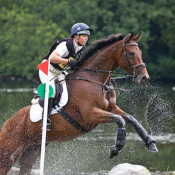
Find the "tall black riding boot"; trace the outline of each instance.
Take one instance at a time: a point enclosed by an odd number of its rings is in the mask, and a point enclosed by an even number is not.
[[[52,107],[53,103],[53,98],[49,98],[48,103],[48,108],[47,121],[47,129],[46,127],[47,131],[50,131],[51,127],[51,121],[49,117],[50,117],[51,112],[53,105]],[[43,116],[44,114],[44,108],[43,110]],[[42,125],[43,127],[43,122]]]

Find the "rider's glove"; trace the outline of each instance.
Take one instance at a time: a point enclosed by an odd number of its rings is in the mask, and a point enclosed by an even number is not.
[[[76,60],[70,59],[72,58],[71,56],[68,60],[68,64],[70,65],[71,69],[73,69],[76,63]]]

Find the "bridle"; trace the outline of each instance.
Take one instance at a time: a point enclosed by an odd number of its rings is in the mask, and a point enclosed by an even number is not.
[[[140,63],[133,66],[131,64],[129,61],[128,56],[127,58],[126,47],[129,46],[138,46],[138,44],[136,43],[131,43],[125,44],[126,40],[129,36],[128,34],[123,40],[122,45],[123,49],[117,61],[117,65],[120,59],[123,52],[125,59],[125,60],[129,68],[130,72],[131,72],[133,77],[133,81],[134,81],[143,68],[146,67],[145,63]],[[142,67],[137,73],[136,75],[136,68],[138,67]]]

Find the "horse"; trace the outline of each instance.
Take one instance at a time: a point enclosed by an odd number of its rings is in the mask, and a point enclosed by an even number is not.
[[[112,75],[117,67],[123,68],[127,73],[132,75],[135,82],[140,85],[144,85],[149,81],[149,76],[145,64],[142,59],[142,53],[138,46],[137,42],[142,34],[135,35],[130,33],[125,36],[120,33],[118,34],[113,34],[104,39],[98,40],[92,43],[92,45],[86,52],[78,63],[80,66],[74,71],[66,77],[67,86],[69,97],[68,103],[63,108],[66,113],[70,115],[73,120],[78,123],[79,128],[65,120],[59,113],[54,114],[49,117],[52,123],[52,129],[47,133],[46,140],[46,145],[53,142],[64,142],[78,137],[85,134],[95,128],[98,124],[102,124],[114,122],[117,124],[118,128],[117,139],[115,145],[110,148],[110,159],[118,155],[125,143],[126,132],[125,131],[125,124],[128,123],[134,126],[139,135],[143,140],[149,151],[157,151],[156,144],[139,122],[131,115],[120,109],[116,104],[116,93],[111,83]],[[20,168],[19,175],[29,175],[33,167],[40,155],[41,147],[41,140],[42,136],[41,121],[33,123],[30,119],[30,111],[31,105],[21,109],[5,122],[0,133],[0,175],[6,175],[13,165],[18,161]]]

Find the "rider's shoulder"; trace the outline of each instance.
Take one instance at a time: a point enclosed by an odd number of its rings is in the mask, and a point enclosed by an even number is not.
[[[66,45],[66,41],[62,42],[56,47],[55,51],[56,51],[62,56],[66,56],[64,55],[68,56],[66,55],[70,52],[69,51]]]
[[[67,47],[68,50],[72,50],[73,44],[73,42],[71,38],[66,38],[64,39],[63,39],[59,41],[59,45],[57,46],[61,45],[61,47]]]
[[[57,47],[57,48],[60,47],[67,47],[66,43],[68,42],[64,41],[60,43],[59,44]]]

